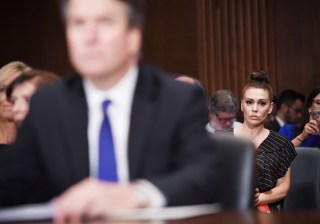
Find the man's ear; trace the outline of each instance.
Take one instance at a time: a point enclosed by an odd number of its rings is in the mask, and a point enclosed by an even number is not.
[[[128,39],[128,46],[131,52],[135,54],[139,55],[140,49],[141,51],[142,37],[142,31],[137,28],[130,28]]]
[[[211,120],[213,116],[213,113],[211,112],[209,112],[208,117],[209,120]]]

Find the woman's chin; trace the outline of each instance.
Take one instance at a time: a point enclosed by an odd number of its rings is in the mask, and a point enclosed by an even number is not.
[[[13,116],[11,111],[1,111],[0,116],[1,118],[10,122],[11,122],[15,121],[13,120]]]

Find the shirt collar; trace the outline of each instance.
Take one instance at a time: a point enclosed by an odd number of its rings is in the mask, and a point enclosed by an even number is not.
[[[275,117],[278,122],[280,126],[281,127],[285,125],[285,122],[279,117],[277,116]]]
[[[213,133],[215,132],[215,129],[210,125],[210,121],[209,123],[207,123],[206,127],[205,127],[208,132]]]
[[[89,108],[94,108],[97,106],[101,106],[103,101],[107,99],[111,100],[113,106],[119,106],[123,108],[131,108],[131,104],[133,97],[137,81],[138,75],[138,70],[137,66],[132,66],[124,76],[111,88],[107,90],[102,90],[98,88],[88,79],[84,78],[83,80],[83,84]]]

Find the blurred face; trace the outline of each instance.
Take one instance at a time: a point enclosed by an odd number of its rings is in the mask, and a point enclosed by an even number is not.
[[[27,81],[15,86],[12,92],[11,98],[12,106],[13,118],[15,123],[19,125],[22,123],[29,111],[29,103],[30,99],[34,92],[35,92],[36,88],[32,82],[28,81]]]
[[[132,63],[132,61],[136,62],[140,49],[141,33],[139,29],[128,27],[128,10],[126,4],[118,0],[70,0],[67,8],[66,19],[66,31],[69,56],[72,63],[78,72],[82,75],[92,80],[96,81],[109,79],[115,76],[120,76],[124,74]]]
[[[11,121],[13,120],[12,108],[12,104],[7,100],[6,93],[6,89],[11,82],[17,77],[21,74],[20,73],[19,71],[15,71],[8,75],[7,76],[4,80],[1,81],[0,86],[0,116],[6,120]]]
[[[216,130],[220,130],[227,129],[231,128],[233,124],[236,119],[236,113],[228,113],[220,111],[218,113],[214,114],[215,113],[210,113],[210,125]]]
[[[258,126],[263,125],[269,113],[271,113],[273,104],[270,101],[269,94],[267,90],[252,87],[247,89],[244,93],[243,99],[241,101],[241,109],[243,112],[244,117],[244,121],[247,125],[255,127]]]
[[[291,106],[287,106],[287,111],[285,115],[285,121],[286,123],[295,124],[299,122],[300,122],[303,117],[303,102],[301,100],[297,99]]]

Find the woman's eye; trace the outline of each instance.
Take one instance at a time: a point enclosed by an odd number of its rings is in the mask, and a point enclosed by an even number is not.
[[[319,106],[320,104],[320,100],[314,100],[315,104]]]
[[[253,103],[250,101],[246,101],[247,106],[248,105],[251,105]]]
[[[7,87],[5,86],[1,86],[0,89],[0,93],[4,93],[6,91]]]
[[[262,106],[265,106],[266,104],[266,102],[260,102],[261,107]]]

